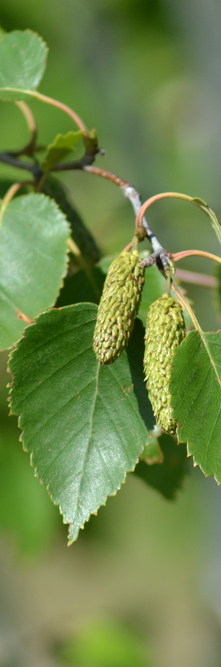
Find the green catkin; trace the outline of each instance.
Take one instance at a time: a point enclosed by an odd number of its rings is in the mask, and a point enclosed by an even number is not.
[[[185,324],[181,305],[166,293],[150,306],[147,317],[145,339],[144,369],[149,397],[157,423],[162,429],[171,434],[175,432],[177,424],[172,415],[172,408],[170,404],[170,398],[169,386],[172,360],[175,349],[180,345],[186,334]]]
[[[138,250],[134,249],[128,252],[124,250],[110,265],[104,285],[103,291],[99,305],[93,340],[93,349],[99,362],[103,364],[110,364],[119,356],[127,345],[130,338],[141,299],[144,280],[144,270],[140,265],[141,259]]]

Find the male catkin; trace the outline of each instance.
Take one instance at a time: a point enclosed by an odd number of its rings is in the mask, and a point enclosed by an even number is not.
[[[181,305],[166,293],[165,293],[150,306],[147,317],[145,339],[144,370],[149,396],[158,425],[168,433],[175,433],[177,424],[172,415],[172,408],[170,404],[170,398],[169,385],[171,369],[171,364],[175,348],[180,345],[186,334],[184,318]]]
[[[130,251],[123,251],[110,265],[104,285],[103,291],[99,305],[93,341],[93,348],[99,362],[103,364],[110,364],[119,356],[127,345],[132,331],[139,306],[141,298],[144,279],[144,270],[140,265],[141,260],[138,250],[134,249]]]

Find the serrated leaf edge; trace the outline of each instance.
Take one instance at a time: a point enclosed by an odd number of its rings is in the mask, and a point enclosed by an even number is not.
[[[101,507],[106,505],[107,499],[110,497],[115,496],[125,482],[128,474],[133,472],[139,461],[139,457],[146,443],[141,446],[140,454],[138,454],[133,467],[125,472],[122,481],[117,486],[115,491],[105,496],[104,500],[96,509],[91,511],[82,525],[78,529],[77,536],[73,539],[69,539],[71,527],[75,524],[65,520],[62,510],[61,505],[54,500],[51,494],[50,488],[50,484],[45,484],[38,474],[38,470],[33,461],[33,453],[28,450],[25,445],[25,430],[21,423],[22,415],[16,415],[18,420],[18,426],[22,432],[19,437],[19,442],[21,442],[23,451],[29,455],[30,464],[34,471],[34,477],[45,487],[50,498],[53,504],[58,507],[60,515],[61,515],[63,524],[69,526],[68,533],[68,547],[78,539],[79,532],[84,529],[85,523],[88,523],[92,514],[96,515]],[[13,395],[13,388],[15,375],[10,371],[10,363],[19,343],[26,335],[29,328],[37,324],[37,319],[53,310],[58,310],[52,308],[45,311],[39,314],[32,323],[25,328],[21,337],[13,346],[9,355],[7,367],[7,371],[11,374],[12,381],[7,384],[7,388],[9,388],[9,394],[8,401],[10,410],[9,415],[13,417],[14,413],[12,410],[11,402]],[[83,305],[94,305],[89,302],[84,302]],[[64,310],[71,306],[65,306],[59,310]],[[98,373],[101,366],[98,362]],[[78,303],[73,305],[79,305]]]
[[[187,456],[188,458],[192,457],[193,461],[193,466],[196,467],[198,466],[203,473],[206,478],[213,477],[219,487],[221,484],[221,480],[218,481],[216,474],[210,473],[212,474],[207,474],[204,469],[204,466],[197,462],[197,455],[193,454],[189,451],[189,447],[193,444],[191,440],[186,441],[180,438],[179,432],[179,428],[183,427],[178,424],[176,432],[177,440],[177,444],[186,444],[187,452]],[[205,342],[204,336],[201,336],[198,330],[199,337],[202,341],[205,347],[208,353],[208,346]],[[185,338],[181,343],[182,347],[186,343],[188,338],[193,332],[192,330]],[[219,331],[213,332],[214,331],[206,332],[201,333],[221,333],[221,330],[217,330]],[[173,410],[173,415],[176,420],[175,413],[175,406],[171,406]],[[174,356],[173,358],[171,369],[171,374],[173,367],[174,361]],[[219,384],[221,384],[219,376],[218,375],[218,380]],[[211,363],[215,371],[214,363]],[[209,357],[211,360],[211,356],[209,352]],[[175,356],[177,351],[176,349],[174,355]],[[215,372],[216,377],[217,377],[217,372]]]
[[[4,34],[1,39],[6,39],[8,35],[17,34],[21,34],[28,33],[28,34],[36,36],[41,43],[44,47],[45,49],[44,60],[44,67],[38,84],[38,86],[45,72],[46,67],[47,63],[47,59],[49,51],[49,48],[47,44],[43,38],[35,31],[30,29],[26,29],[24,30],[15,30],[9,31]],[[0,86],[0,91],[7,90],[13,92],[28,94],[31,95],[33,90],[33,94],[37,89],[37,87],[33,89],[27,90],[21,88],[3,87]],[[9,100],[2,98],[1,97],[1,101],[12,101],[14,100]]]

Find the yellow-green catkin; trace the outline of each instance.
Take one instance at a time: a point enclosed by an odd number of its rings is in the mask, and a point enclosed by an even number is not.
[[[147,317],[145,337],[144,372],[149,396],[158,425],[167,432],[173,434],[176,430],[177,423],[172,416],[172,408],[170,402],[170,396],[169,387],[172,359],[176,347],[180,345],[186,334],[185,324],[181,305],[174,299],[165,293],[150,306]]]
[[[103,364],[110,364],[119,356],[127,345],[130,338],[141,299],[144,280],[144,270],[140,265],[141,259],[139,253],[135,248],[130,251],[123,251],[110,265],[104,285],[103,291],[99,305],[93,341],[93,348],[99,362]]]

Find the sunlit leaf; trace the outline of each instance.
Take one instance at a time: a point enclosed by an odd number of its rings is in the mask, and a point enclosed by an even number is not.
[[[43,75],[45,67],[47,54],[48,49],[40,36],[29,30],[23,31],[13,31],[2,36],[0,43],[0,98],[7,100],[20,100],[25,98],[32,91],[36,89]]]
[[[69,228],[65,218],[54,202],[42,194],[31,194],[14,198],[5,208],[3,201],[0,211],[0,349],[9,348],[20,337],[25,325],[31,319],[47,308],[54,304],[66,270],[67,258],[67,242],[69,234]]]
[[[80,528],[99,507],[104,504],[108,495],[113,495],[120,488],[127,472],[133,469],[153,427],[153,418],[143,379],[142,359],[143,355],[143,327],[138,320],[128,350],[116,362],[108,366],[100,366],[92,350],[92,340],[97,308],[91,304],[79,304],[58,310],[53,310],[38,317],[34,325],[26,329],[25,334],[12,354],[10,367],[13,377],[11,408],[13,413],[20,416],[19,423],[23,431],[22,438],[25,449],[29,451],[37,476],[45,484],[55,504],[59,504],[65,523],[70,523],[69,536],[70,543],[76,539]]]

